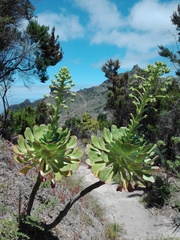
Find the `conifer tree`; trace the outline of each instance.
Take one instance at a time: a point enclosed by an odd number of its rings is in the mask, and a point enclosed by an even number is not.
[[[177,42],[177,52],[175,53],[166,47],[165,47],[161,45],[159,46],[160,50],[159,52],[160,56],[168,58],[174,65],[176,69],[176,75],[179,76],[180,76],[180,48],[179,50],[180,42],[180,4],[179,4],[177,9],[178,10],[174,12],[171,18],[172,24],[176,25],[177,35],[178,35]]]
[[[110,82],[110,84],[108,88],[108,98],[106,104],[105,109],[111,111],[113,115],[113,121],[118,127],[123,125],[127,125],[130,111],[128,111],[129,105],[129,84],[128,78],[129,78],[127,73],[122,74],[118,74],[118,70],[120,67],[120,62],[118,59],[114,60],[110,59],[102,66],[102,70],[105,74],[105,78],[106,76]]]
[[[41,82],[45,82],[48,78],[47,71],[47,67],[56,65],[63,58],[63,54],[62,50],[58,41],[58,36],[55,36],[55,28],[52,28],[51,33],[49,33],[49,27],[42,25],[38,24],[38,22],[33,20],[33,16],[34,6],[27,0],[22,1],[18,0],[13,1],[11,0],[3,0],[0,4],[0,82],[8,79],[9,81],[13,82],[13,78],[15,74],[20,73],[24,75],[22,76],[27,76],[36,74],[39,78]],[[22,25],[23,21],[27,21],[28,23],[25,29]]]
[[[58,40],[58,36],[55,36],[55,28],[52,28],[51,33],[49,33],[49,27],[38,24],[38,22],[33,20],[34,14],[34,7],[30,0],[1,0],[0,3],[0,96],[2,99],[4,111],[3,123],[1,128],[5,128],[5,123],[8,116],[8,109],[9,107],[7,94],[16,78],[23,80],[28,86],[28,80],[32,77],[39,78],[40,82],[44,82],[48,80],[47,67],[56,65],[63,57],[63,53]],[[23,22],[27,22],[27,27],[24,26]]]

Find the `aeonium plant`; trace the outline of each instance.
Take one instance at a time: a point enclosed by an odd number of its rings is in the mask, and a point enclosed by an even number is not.
[[[103,136],[99,138],[96,136],[92,136],[91,143],[87,145],[87,150],[88,156],[87,163],[91,168],[92,173],[96,176],[103,182],[110,182],[116,175],[116,180],[118,179],[119,183],[118,190],[122,191],[123,187],[125,190],[132,191],[140,184],[146,185],[147,181],[153,183],[154,181],[153,173],[158,171],[158,167],[154,166],[154,162],[157,157],[155,153],[156,144],[148,144],[144,137],[139,135],[138,128],[140,127],[140,123],[143,118],[147,117],[145,114],[148,107],[148,103],[155,102],[157,98],[166,97],[166,86],[172,83],[169,78],[165,81],[159,77],[170,71],[165,64],[159,62],[154,65],[149,65],[147,69],[145,69],[146,77],[138,76],[133,77],[142,79],[139,88],[131,88],[131,96],[136,109],[135,114],[131,114],[130,122],[128,126],[118,128],[113,125],[110,130],[105,128],[103,132]],[[132,183],[134,183],[134,188],[132,184]]]
[[[82,190],[71,199],[65,207],[50,224],[43,223],[41,227],[43,227],[45,233],[55,227],[64,218],[75,202],[93,190],[112,180],[115,175],[119,178],[119,190],[125,189],[132,191],[133,189],[132,182],[145,184],[147,182],[153,182],[154,180],[152,175],[158,168],[154,166],[154,161],[157,157],[154,152],[156,145],[148,144],[146,140],[139,134],[138,130],[141,120],[146,117],[145,113],[149,102],[155,101],[159,97],[163,97],[166,89],[167,82],[162,82],[159,77],[169,71],[163,63],[157,63],[153,66],[151,65],[146,69],[147,77],[137,76],[142,79],[142,83],[138,89],[132,88],[131,93],[136,110],[135,114],[131,116],[129,126],[117,128],[114,124],[110,130],[105,128],[103,132],[103,136],[99,138],[93,135],[91,143],[87,145],[87,150],[88,156],[87,163],[90,167],[93,174],[99,178],[99,180]],[[60,181],[63,176],[67,177],[71,175],[73,170],[77,169],[79,165],[82,152],[76,146],[76,136],[71,136],[68,129],[64,130],[58,127],[59,114],[62,107],[67,107],[63,97],[71,92],[69,90],[73,84],[68,69],[64,67],[60,71],[55,80],[52,81],[51,90],[51,94],[55,101],[55,104],[51,104],[54,110],[51,119],[51,123],[47,125],[34,126],[33,129],[27,128],[23,136],[19,136],[18,145],[14,147],[15,159],[23,166],[20,173],[24,174],[34,167],[38,168],[38,176],[29,199],[26,216],[30,216],[31,211],[34,199],[40,185],[44,179],[50,179],[53,187],[56,181]],[[35,231],[37,234],[37,227]]]
[[[18,144],[13,149],[15,153],[15,160],[19,163],[23,165],[22,169],[20,170],[20,174],[25,174],[31,169],[35,167],[38,171],[38,176],[31,195],[29,201],[27,209],[27,215],[30,215],[35,195],[42,181],[49,179],[51,180],[51,186],[54,187],[56,181],[60,181],[63,176],[71,176],[72,171],[76,170],[79,166],[80,160],[83,154],[76,146],[76,136],[70,136],[69,130],[60,128],[58,122],[59,118],[59,114],[62,107],[66,107],[65,102],[64,96],[69,94],[72,99],[72,93],[68,90],[74,85],[70,76],[68,68],[63,67],[56,76],[56,80],[52,80],[52,84],[50,86],[51,91],[51,95],[54,100],[55,104],[51,104],[53,108],[53,113],[51,117],[51,122],[47,125],[34,126],[33,129],[26,128],[24,135],[20,135],[18,138]]]

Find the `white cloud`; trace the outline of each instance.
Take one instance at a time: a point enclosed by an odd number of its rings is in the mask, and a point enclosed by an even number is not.
[[[134,1],[135,3],[131,9],[128,16],[123,16],[123,11],[111,0],[74,0],[75,6],[81,9],[86,15],[86,21],[88,21],[86,26],[81,24],[81,15],[70,14],[63,8],[60,13],[45,12],[38,15],[38,21],[42,24],[48,25],[52,28],[54,25],[56,28],[56,32],[60,37],[60,41],[66,41],[70,39],[82,38],[84,36],[89,37],[90,42],[93,44],[100,44],[104,43],[116,46],[120,48],[127,48],[127,52],[132,50],[139,52],[147,53],[153,48],[160,44],[164,45],[171,44],[175,39],[167,33],[170,32],[175,32],[175,27],[171,22],[171,15],[177,8],[177,2],[176,0],[163,3],[159,0],[148,0]]]
[[[73,14],[69,14],[59,13],[59,14],[51,12],[46,12],[38,14],[38,22],[41,24],[43,24],[50,27],[51,28],[55,26],[57,36],[58,34],[59,36],[61,41],[66,41],[70,39],[74,39],[83,37],[84,35],[84,29],[82,25],[80,23],[79,17]]]
[[[110,1],[106,0],[102,0],[98,1],[98,6],[95,8],[92,4],[95,0],[87,1],[85,5],[90,15],[90,26],[95,26],[92,28],[97,30],[92,37],[91,42],[95,44],[106,43],[112,44],[121,47],[126,47],[129,49],[133,48],[138,50],[146,48],[147,50],[152,47],[157,46],[157,44],[166,44],[170,43],[174,41],[174,39],[166,38],[167,31],[174,32],[175,28],[171,22],[170,17],[177,7],[177,3],[173,2],[165,3],[160,3],[160,1],[154,0],[143,0],[136,3],[132,8],[129,15],[123,18],[121,13],[118,10],[115,4]],[[84,1],[81,1],[81,5],[83,5]],[[76,0],[76,2],[80,2],[80,0]]]
[[[124,15],[123,7],[117,1],[109,0],[73,0],[73,8],[65,9],[66,8],[61,9],[59,13],[47,12],[38,14],[38,21],[42,24],[48,25],[51,27],[56,26],[56,32],[60,37],[60,41],[67,41],[71,39],[84,38],[92,44],[96,45],[105,44],[117,47],[117,51],[125,51],[124,57],[122,59],[122,53],[120,59],[124,66],[130,65],[130,62],[142,64],[143,66],[150,62],[151,59],[158,56],[158,45],[172,45],[175,41],[173,34],[177,33],[175,27],[172,23],[171,20],[172,13],[177,10],[178,1],[176,0],[169,1],[155,0],[147,0],[131,1],[135,3],[129,10],[128,15]],[[91,65],[95,67],[98,64],[95,63]],[[102,59],[97,59],[97,61],[102,61]]]
[[[147,53],[152,49],[157,47],[157,45],[166,44],[170,44],[175,39],[167,32],[161,33],[161,35],[155,32],[150,33],[148,32],[144,32],[140,34],[136,31],[126,31],[128,32],[114,30],[114,31],[110,32],[112,33],[107,35],[107,34],[102,32],[97,33],[93,40],[94,43],[105,43],[114,45],[120,48],[126,48],[126,51],[134,51],[143,53]]]
[[[123,16],[123,9],[118,8],[118,4],[116,4],[111,0],[74,0],[77,6],[78,6],[87,13],[89,18],[88,31],[90,31],[90,42],[93,44],[107,44],[117,46],[120,50],[122,49],[126,51],[124,58],[121,60],[123,64],[122,66],[132,66],[133,64],[138,62],[143,68],[153,58],[158,57],[158,45],[164,45],[166,46],[174,43],[174,39],[173,34],[176,33],[176,27],[172,24],[171,19],[172,13],[177,10],[178,1],[163,2],[159,0],[145,0],[135,1],[127,16]]]
[[[78,7],[79,7],[88,13],[89,21],[89,29],[87,30],[96,31],[102,31],[109,32],[109,30],[123,26],[125,22],[121,15],[121,14],[118,10],[117,6],[112,1],[106,0],[88,0],[90,1],[84,0],[74,0]]]
[[[128,17],[129,26],[136,30],[151,32],[161,32],[168,29],[169,30],[173,30],[174,28],[171,22],[171,18],[170,17],[172,14],[177,8],[177,3],[171,1],[164,3],[162,3],[158,0],[144,0],[136,3],[131,10],[130,14]]]
[[[123,58],[121,65],[121,68],[124,69],[130,69],[136,64],[138,64],[140,68],[145,68],[150,63],[150,59],[153,59],[157,57],[157,50],[158,52],[157,48],[156,50],[149,52],[147,53],[149,54],[137,54],[137,52],[131,51],[127,51],[124,57]]]

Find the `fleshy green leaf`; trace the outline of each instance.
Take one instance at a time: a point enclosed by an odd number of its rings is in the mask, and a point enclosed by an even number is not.
[[[47,126],[43,124],[39,126],[34,126],[33,129],[34,136],[35,140],[39,141],[43,136],[45,132],[46,129],[47,131]]]
[[[32,146],[29,142],[25,142],[25,146],[28,152],[34,152],[34,148]]]
[[[90,160],[93,162],[95,162],[101,159],[101,157],[96,153],[98,152],[93,151],[89,151],[88,155]]]
[[[35,141],[34,143],[33,141],[33,146],[35,151],[37,152],[41,150],[41,144],[39,142]]]
[[[111,143],[112,141],[112,133],[108,130],[110,129],[105,128],[104,129],[103,133],[105,133],[103,135],[105,140],[107,143]]]
[[[105,145],[105,144],[102,138],[98,138],[97,136],[93,135],[91,139],[92,140],[92,144],[95,145],[93,146],[101,150],[105,150],[104,151],[106,150]]]
[[[102,161],[106,163],[110,161],[109,160],[108,155],[104,152],[101,153],[101,159],[104,160]]]
[[[43,148],[42,150],[41,148],[41,154],[42,158],[47,158],[50,154],[49,150]]]
[[[72,152],[73,153],[68,154],[68,156],[72,159],[80,159],[82,157],[83,153],[82,151],[77,148],[74,148]]]
[[[13,146],[13,151],[17,154],[23,155],[25,154],[21,151],[20,150],[18,146],[16,145]]]
[[[125,135],[127,135],[127,131],[128,131],[127,127],[123,127],[117,128],[117,126],[116,125],[112,125],[111,130],[113,137],[113,138],[117,140],[120,139]]]
[[[148,177],[144,175],[143,174],[143,179],[146,181],[153,183],[155,182],[155,180],[153,176]]]
[[[113,136],[113,138],[118,139],[119,137],[119,130],[116,125],[112,125],[111,128],[111,132]]]
[[[57,145],[54,143],[49,143],[47,144],[46,145],[46,149],[50,150],[48,151],[53,151],[57,149]]]
[[[100,172],[99,177],[102,182],[106,182],[106,183],[112,180],[113,174],[113,166],[109,166],[111,167],[108,167],[104,169]]]
[[[20,174],[25,174],[32,168],[29,164],[28,166],[26,166],[20,170]]]
[[[107,150],[105,146],[105,143],[102,138],[99,138],[99,141],[100,149],[104,151],[108,151]]]
[[[55,173],[55,181],[61,181],[61,180],[63,176],[63,175],[60,174],[60,172],[56,172],[58,173]]]
[[[66,146],[68,148],[74,148],[77,144],[77,137],[76,136],[72,136]]]
[[[25,143],[24,137],[21,135],[20,134],[18,141],[18,145],[19,151],[23,153],[24,154],[28,153],[27,152],[27,148],[26,150],[25,144],[24,141]]]
[[[35,141],[34,140],[34,137],[32,132],[30,128],[28,127],[27,127],[24,133],[25,138],[31,142]]]
[[[138,163],[143,163],[141,162],[145,161],[147,154],[145,153],[141,153],[143,154],[139,154],[136,156],[136,160],[134,160]]]
[[[143,168],[140,164],[134,163],[132,163],[129,165],[128,166],[129,171],[135,171],[139,170]]]
[[[72,171],[77,170],[79,166],[79,162],[74,163],[72,164],[73,163],[63,166],[65,167],[61,168],[61,171]]]
[[[103,169],[105,169],[103,168],[107,165],[104,163],[98,163],[94,165],[93,165],[91,169],[92,173],[96,176],[98,176],[99,172]]]
[[[123,143],[119,141],[116,141],[116,143],[123,153],[124,156],[127,156],[134,152],[136,152],[139,148],[139,146],[138,145],[134,145],[129,143]]]
[[[23,162],[24,164],[24,158],[18,155],[13,158],[17,161],[17,162],[22,164]]]
[[[93,163],[90,159],[86,159],[86,161],[87,165],[91,166],[94,165],[94,161]]]

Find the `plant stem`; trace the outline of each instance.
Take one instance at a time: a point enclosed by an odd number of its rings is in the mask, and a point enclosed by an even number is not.
[[[31,211],[34,201],[36,194],[42,181],[40,177],[40,173],[39,173],[37,178],[36,183],[35,183],[30,196],[27,208],[27,216],[30,216]]]
[[[51,224],[45,225],[45,230],[46,232],[53,228],[57,226],[67,214],[75,202],[77,201],[84,196],[89,193],[93,190],[105,184],[104,182],[100,181],[97,182],[91,185],[84,189],[76,195],[75,194],[74,198],[69,201],[69,202],[62,211],[60,211],[59,215],[57,217]]]

